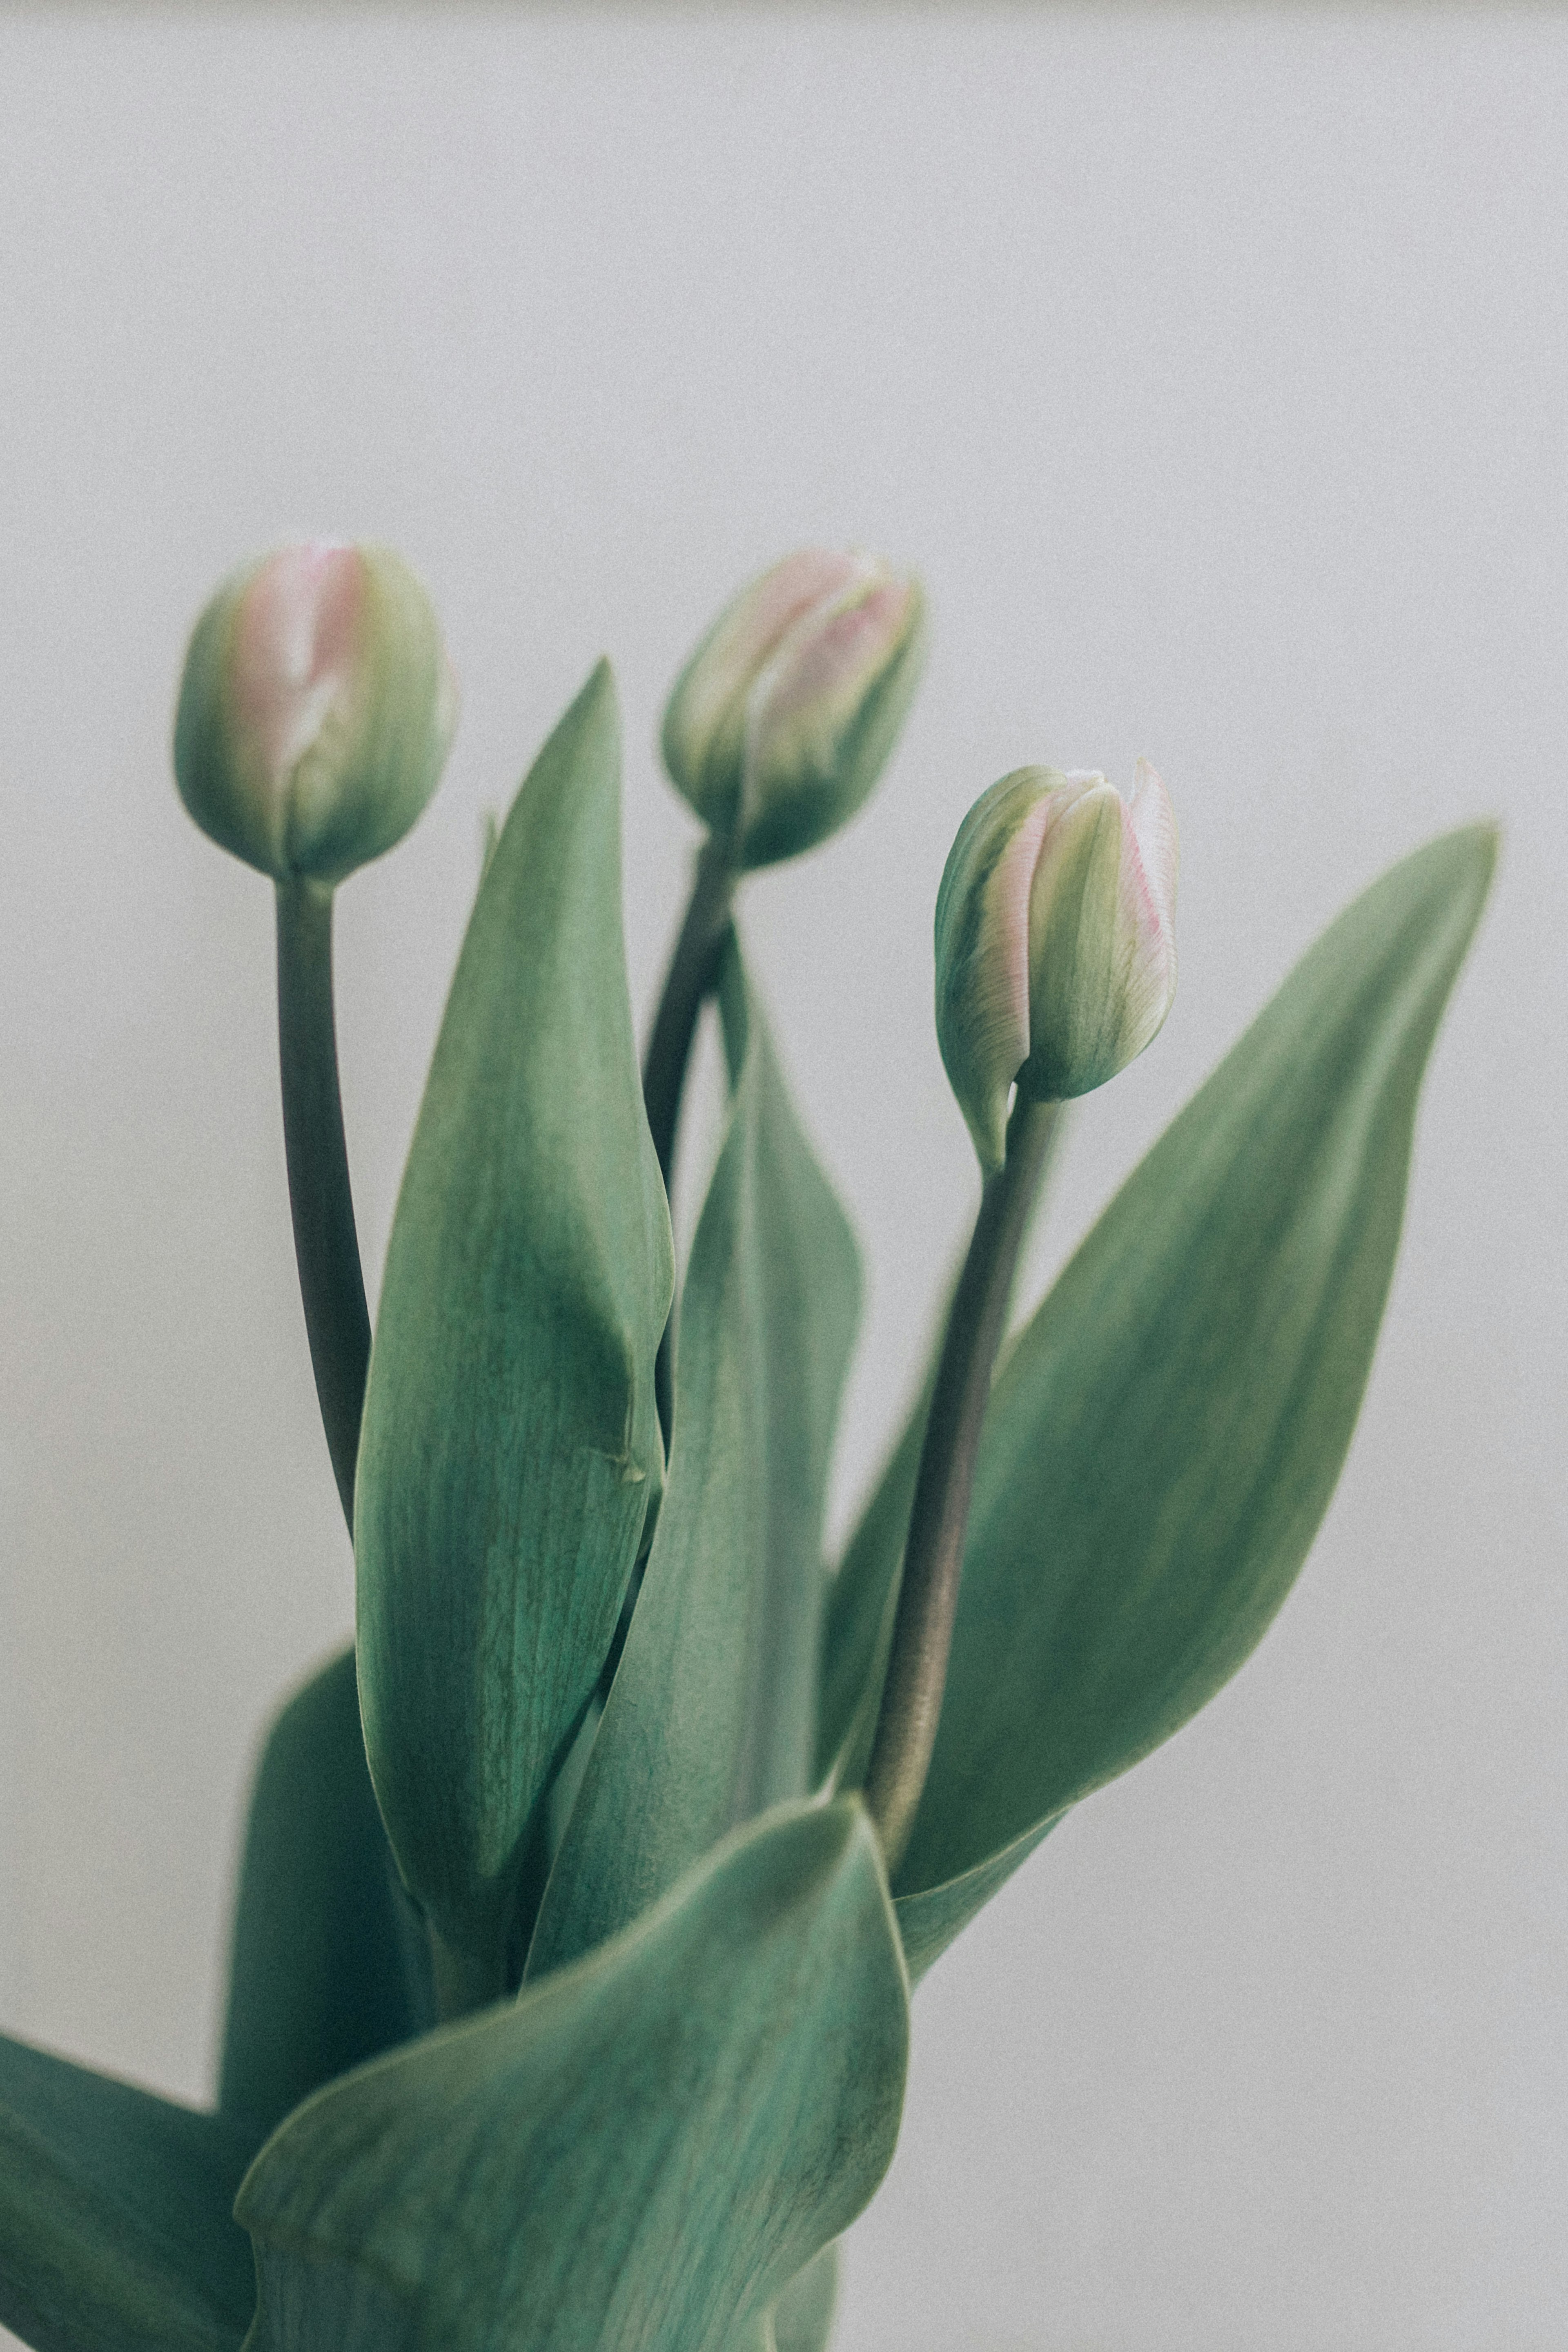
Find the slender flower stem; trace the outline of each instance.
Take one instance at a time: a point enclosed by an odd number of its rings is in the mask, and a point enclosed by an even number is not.
[[[714,985],[730,924],[731,907],[737,874],[728,845],[711,835],[696,856],[687,908],[661,994],[643,1063],[643,1090],[646,1113],[666,1192],[670,1190],[685,1083],[701,1006]],[[667,1326],[659,1344],[654,1370],[655,1402],[667,1447],[674,1422],[671,1328]]]
[[[649,1125],[667,1190],[671,1180],[684,1085],[699,1013],[715,979],[728,926],[737,873],[726,845],[711,836],[697,855],[686,911],[665,978],[643,1064],[643,1093]]]
[[[865,1796],[892,1877],[908,1843],[934,1749],[953,1633],[975,1466],[995,1360],[1002,1338],[1019,1255],[1060,1112],[1059,1103],[1018,1103],[1009,1120],[1005,1163],[985,1184],[974,1234],[953,1302],[937,1373],[917,1477],[882,1702],[866,1776]]]
[[[297,1261],[309,1347],[322,1420],[342,1506],[352,1535],[355,1471],[371,1339],[370,1324],[358,1246],[339,1085],[332,984],[332,889],[317,882],[300,878],[277,886],[278,1022],[286,1156]]]

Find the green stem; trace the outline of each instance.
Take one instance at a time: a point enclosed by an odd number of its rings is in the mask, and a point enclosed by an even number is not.
[[[995,1360],[1002,1339],[1018,1258],[1047,1159],[1060,1104],[1019,1102],[1009,1124],[1005,1163],[985,1184],[972,1240],[955,1295],[938,1367],[917,1475],[883,1696],[867,1771],[865,1795],[892,1878],[908,1843],[934,1748],[952,1640],[975,1466]]]
[[[643,1064],[643,1095],[650,1129],[667,1191],[670,1186],[685,1076],[701,1006],[714,983],[728,927],[737,873],[724,844],[710,836],[697,856],[686,911],[665,978]]]
[[[358,1247],[339,1084],[332,983],[332,889],[313,880],[297,879],[277,886],[278,1022],[286,1157],[298,1276],[320,1412],[343,1509],[352,1535],[355,1471],[371,1334]]]
[[[666,1192],[670,1192],[685,1083],[701,1007],[715,983],[729,927],[737,872],[726,844],[711,835],[696,856],[689,901],[661,994],[643,1063],[643,1101]],[[666,1446],[672,1433],[673,1402],[671,1328],[668,1325],[659,1345],[654,1372],[655,1398]]]

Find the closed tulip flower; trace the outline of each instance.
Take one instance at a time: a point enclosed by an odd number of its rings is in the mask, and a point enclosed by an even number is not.
[[[400,557],[386,549],[320,541],[282,548],[233,575],[201,615],[187,655],[175,724],[174,765],[180,794],[194,821],[221,845],[279,882],[306,878],[330,885],[397,843],[423,813],[444,766],[455,719],[456,693],[437,623],[423,588]]]
[[[1014,772],[981,796],[961,826],[945,871],[936,917],[937,1032],[944,1062],[985,1168],[996,1169],[1003,1160],[1009,1092],[1016,1084],[1020,1100],[1058,1101],[1084,1094],[1113,1076],[1150,1044],[1168,1013],[1176,985],[1174,913],[1177,869],[1176,831],[1169,797],[1155,770],[1142,761],[1126,800],[1099,773],[1031,767]]]
[[[420,817],[440,777],[455,722],[456,691],[437,622],[423,588],[402,559],[387,549],[318,541],[281,548],[234,573],[199,618],[187,654],[175,719],[173,758],[177,789],[192,818],[216,843],[273,879],[276,898],[279,1039],[286,1152],[307,1332],[334,1472],[350,1526],[371,1328],[359,1257],[338,1076],[332,963],[332,914],[336,884],[399,841]]]
[[[682,673],[667,707],[662,745],[671,778],[741,872],[792,856],[820,842],[854,814],[870,794],[892,750],[916,684],[923,649],[925,601],[915,580],[863,553],[810,549],[788,557],[744,591],[717,620]]]

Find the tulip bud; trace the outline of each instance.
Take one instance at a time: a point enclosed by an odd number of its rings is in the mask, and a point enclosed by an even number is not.
[[[986,1169],[1003,1162],[1010,1087],[1026,1100],[1061,1100],[1088,1092],[1109,1079],[1144,1050],[1162,1026],[1175,993],[1174,913],[1177,867],[1176,831],[1168,794],[1155,769],[1140,760],[1131,797],[1125,802],[1101,774],[1029,767],[1005,777],[978,799],[958,832],[943,877],[936,916],[936,1024],[944,1064]]]
[[[786,559],[740,593],[706,635],[674,687],[664,719],[662,749],[672,780],[716,837],[732,845],[736,869],[750,869],[794,856],[821,841],[855,813],[868,797],[893,748],[917,681],[924,646],[924,599],[918,584],[873,556],[825,550],[803,550]]]
[[[444,766],[455,719],[456,691],[434,614],[422,586],[400,557],[386,549],[314,542],[281,549],[235,572],[202,614],[187,653],[175,723],[174,766],[180,796],[197,824],[223,846],[280,882],[305,876],[330,885],[395,844],[421,815]]]

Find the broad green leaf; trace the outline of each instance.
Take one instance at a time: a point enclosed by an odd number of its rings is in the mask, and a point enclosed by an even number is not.
[[[394,1219],[371,1365],[358,1478],[359,1673],[371,1770],[404,1877],[439,1930],[464,1999],[500,1989],[520,1855],[535,1808],[588,1702],[608,1649],[662,1465],[652,1372],[674,1280],[667,1211],[642,1105],[622,942],[618,721],[609,668],[601,665],[538,756],[487,862],[446,1008]]]
[[[852,1230],[798,1118],[734,933],[719,983],[719,1001],[732,1085],[739,1086],[749,1058],[758,1063],[757,1244],[768,1396],[765,1426],[768,1539],[759,1675],[751,1738],[758,1768],[750,1801],[753,1811],[806,1791],[814,1782],[818,1666],[825,1583],[822,1555],[823,1517],[837,1420],[858,1327],[862,1293],[859,1253]]]
[[[780,1809],[738,1832],[628,1931],[506,2004],[427,2037],[316,2095],[269,2142],[243,2187],[237,2210],[256,2241],[262,2295],[251,2352],[375,2352],[438,2346],[445,2352],[718,2352],[864,2206],[887,2166],[896,2137],[908,2043],[904,1978],[873,1834],[859,1801]]]
[[[1138,1760],[1186,1722],[1246,1659],[1284,1600],[1321,1520],[1345,1454],[1369,1369],[1398,1241],[1417,1093],[1437,1024],[1478,919],[1494,859],[1493,835],[1478,827],[1433,842],[1382,878],[1333,926],[1116,1196],[1019,1341],[996,1385],[982,1445],[950,1668],[930,1778],[895,1888],[925,1906],[919,1953],[928,1961],[946,1941],[1066,1807]]]
[[[535,1979],[627,1926],[736,1823],[808,1787],[821,1588],[821,1519],[832,1422],[852,1331],[857,1277],[852,1242],[794,1122],[758,1010],[743,1006],[737,965],[728,986],[735,1076],[729,1125],[694,1241],[682,1301],[669,1483],[626,1643],[537,1922],[527,1973]]]
[[[253,1792],[238,1889],[219,2091],[219,2111],[256,2124],[257,2140],[317,2086],[434,2024],[427,1941],[398,1879],[366,1764],[351,1646],[315,1675],[283,1707],[267,1735]]]
[[[190,2110],[5,2037],[0,2037],[0,2321],[39,2352],[236,2352],[256,2305],[255,2275],[249,2243],[231,2216],[235,2196],[257,2139],[226,2119]]]

